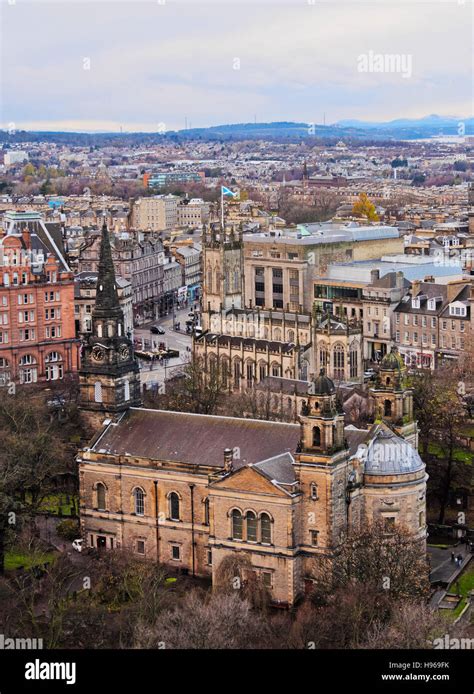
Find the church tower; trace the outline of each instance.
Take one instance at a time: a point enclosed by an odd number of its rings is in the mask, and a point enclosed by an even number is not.
[[[375,387],[371,388],[370,392],[375,404],[375,414],[376,420],[382,421],[386,424],[398,435],[404,438],[417,450],[418,444],[418,428],[413,416],[413,392],[408,386],[406,380],[406,365],[395,346],[382,360]]]
[[[105,417],[112,417],[132,406],[141,405],[139,368],[134,356],[133,345],[129,337],[124,334],[124,317],[119,302],[109,236],[105,220],[102,231],[95,304],[92,314],[92,332],[83,348],[80,375],[80,408],[95,427],[100,426]]]
[[[203,277],[202,314],[203,330],[211,329],[211,314],[233,309],[244,309],[243,241],[241,228],[236,232],[234,228],[223,230],[221,226],[216,223],[211,223],[209,228],[203,231]]]
[[[333,381],[325,375],[324,369],[321,369],[319,376],[309,385],[307,399],[303,402],[299,419],[301,428],[301,441],[294,455],[294,466],[301,499],[298,509],[299,519],[299,536],[297,542],[301,547],[300,580],[306,580],[313,574],[318,556],[330,557],[347,529],[349,518],[347,495],[351,472],[349,461],[349,455],[344,434],[344,415],[338,399]]]

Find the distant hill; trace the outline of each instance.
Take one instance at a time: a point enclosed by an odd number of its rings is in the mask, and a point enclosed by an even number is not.
[[[440,116],[434,114],[418,119],[398,119],[386,122],[373,122],[357,120],[343,120],[331,125],[310,124],[301,122],[281,122],[226,124],[211,127],[186,129],[164,133],[81,133],[59,132],[31,132],[21,131],[11,134],[0,130],[0,143],[18,143],[30,141],[55,142],[74,145],[93,146],[115,145],[119,146],[150,145],[165,140],[177,141],[188,140],[216,141],[241,140],[285,140],[292,142],[307,138],[316,138],[323,141],[354,140],[382,141],[387,140],[407,140],[432,137],[440,135],[459,135],[459,122],[464,123],[465,134],[474,135],[474,118],[465,119],[452,116]]]

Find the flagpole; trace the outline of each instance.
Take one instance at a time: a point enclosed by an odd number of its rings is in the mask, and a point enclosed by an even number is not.
[[[221,224],[222,232],[224,232],[224,201],[223,188],[221,184]]]

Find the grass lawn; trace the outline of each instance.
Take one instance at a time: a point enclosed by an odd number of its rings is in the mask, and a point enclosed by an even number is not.
[[[69,503],[66,503],[67,499],[67,494],[56,494],[45,497],[41,505],[40,510],[48,512],[55,515],[61,515],[67,517],[75,516],[76,513],[71,514],[71,507],[77,511],[77,497],[69,494]]]
[[[24,553],[14,548],[6,552],[4,567],[6,571],[10,570],[14,570],[22,567],[28,570],[35,566],[55,561],[58,554],[57,552],[40,552]]]
[[[465,449],[460,447],[456,447],[454,453],[454,460],[458,462],[463,462],[470,465],[473,461],[474,457],[473,453]],[[443,459],[444,455],[441,447],[438,443],[430,442],[428,446],[428,453],[438,458]],[[422,452],[420,445],[420,453]]]
[[[458,578],[458,579],[451,584],[448,591],[458,593],[463,596],[459,604],[452,613],[454,619],[458,617],[465,606],[468,593],[472,590],[474,590],[474,564],[472,559],[468,566]]]

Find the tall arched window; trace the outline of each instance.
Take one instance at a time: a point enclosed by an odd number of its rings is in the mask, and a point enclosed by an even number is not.
[[[319,356],[320,368],[322,368],[326,369],[328,365],[329,357],[328,351],[327,347],[323,345],[322,347],[321,345],[319,352]]]
[[[235,388],[240,386],[241,372],[241,363],[239,359],[234,360],[234,384]]]
[[[133,492],[134,496],[134,502],[135,514],[138,516],[144,516],[144,493],[142,489],[137,487]]]
[[[233,290],[234,292],[238,292],[240,288],[240,273],[238,269],[235,269],[233,275],[234,273],[234,285]]]
[[[351,346],[350,353],[350,378],[358,378],[358,355],[357,346]]]
[[[313,444],[311,445],[319,447],[321,444],[321,432],[319,427],[315,426],[314,426],[312,431],[313,435]]]
[[[314,500],[318,500],[318,487],[316,483],[312,482],[310,487],[310,491],[311,499]]]
[[[105,486],[103,483],[99,482],[97,485],[96,489],[97,497],[97,509],[100,510],[105,510],[106,508],[106,491]]]
[[[102,395],[102,385],[100,381],[96,381],[94,385],[94,398],[95,402],[100,403],[102,403],[103,400]]]
[[[333,350],[333,358],[334,378],[338,380],[343,380],[345,375],[344,372],[344,347],[340,344],[336,344]]]
[[[387,399],[387,400],[384,401],[384,416],[386,417],[390,417],[392,413],[392,405],[391,401]]]
[[[130,400],[130,384],[128,379],[124,381],[124,400],[126,401]]]
[[[180,520],[180,502],[178,494],[175,492],[171,492],[169,495],[169,514],[171,520]]]
[[[288,341],[294,344],[295,336],[294,330],[289,330],[288,335]]]
[[[20,383],[25,384],[29,383],[33,383],[37,381],[37,374],[36,361],[35,357],[30,354],[26,354],[21,357],[19,361],[20,368],[19,373],[20,379]]]
[[[270,516],[266,513],[262,513],[260,517],[260,540],[262,544],[271,544],[271,521]]]
[[[221,381],[223,389],[228,387],[229,371],[229,361],[225,358],[223,358],[221,362]]]
[[[246,529],[247,541],[252,542],[257,542],[257,521],[256,514],[250,510],[246,515]]]
[[[47,380],[57,380],[63,378],[63,370],[62,357],[56,350],[47,354],[45,358],[45,371]]]
[[[231,520],[232,522],[232,538],[240,540],[243,538],[243,522],[242,515],[240,511],[235,508],[232,512]]]
[[[206,288],[209,293],[212,293],[212,270],[210,267],[207,272],[207,288]]]

